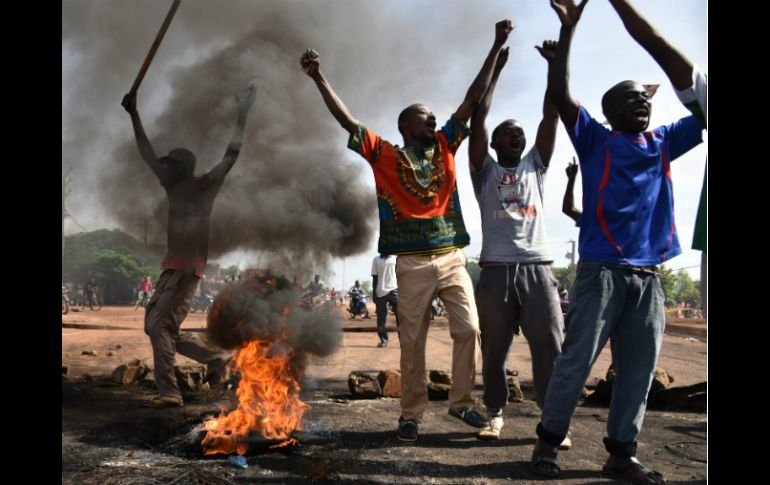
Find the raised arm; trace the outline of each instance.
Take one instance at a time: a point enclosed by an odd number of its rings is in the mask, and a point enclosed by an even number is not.
[[[164,167],[160,164],[153,148],[145,132],[139,115],[136,106],[136,92],[131,92],[125,95],[121,103],[128,113],[130,114],[137,144],[141,156],[161,181],[165,172]]]
[[[548,89],[546,89],[543,105],[543,117],[538,128],[535,144],[545,167],[549,166],[551,158],[554,148],[559,116],[555,106],[551,100]],[[557,42],[553,41],[544,41],[542,47],[538,50],[549,64],[554,59],[556,54]]]
[[[573,162],[566,167],[566,173],[568,177],[568,184],[564,195],[562,211],[563,213],[577,222],[582,212],[576,209],[574,203],[574,186],[578,170],[578,166],[573,156]]]
[[[359,122],[350,112],[346,106],[333,90],[330,84],[323,74],[320,69],[320,59],[314,50],[308,49],[303,55],[300,62],[302,67],[305,72],[316,84],[322,96],[327,107],[333,116],[346,131],[352,133],[357,129]]]
[[[223,179],[233,166],[240,152],[243,140],[243,134],[248,113],[256,97],[256,88],[254,84],[251,84],[245,97],[241,99],[237,95],[235,96],[237,111],[237,118],[236,127],[230,143],[229,143],[222,161],[209,172],[210,177]]]
[[[559,114],[566,126],[571,127],[576,123],[578,112],[578,105],[569,92],[569,73],[568,69],[570,48],[575,26],[579,20],[587,0],[576,6],[573,0],[551,0],[551,6],[556,12],[561,22],[560,34],[554,59],[549,63],[547,91]],[[536,46],[537,49],[543,53],[541,47]]]
[[[480,71],[470,86],[463,101],[454,114],[464,123],[467,122],[477,107],[482,97],[488,89],[499,54],[510,33],[514,27],[511,21],[506,19],[496,23],[495,28],[495,39],[492,47],[486,58]]]
[[[690,60],[681,52],[667,41],[639,11],[627,0],[610,0],[611,4],[619,15],[626,29],[635,41],[643,47],[661,67],[676,89],[682,91],[692,86],[693,80],[692,74],[694,66]]]
[[[510,49],[506,48],[501,50],[497,58],[490,83],[478,106],[471,116],[471,132],[469,142],[469,158],[470,162],[476,171],[481,171],[487,152],[487,146],[489,141],[489,137],[485,122],[489,112],[495,87],[500,73],[507,61]]]

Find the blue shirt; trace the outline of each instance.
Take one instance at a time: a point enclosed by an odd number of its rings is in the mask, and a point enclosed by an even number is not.
[[[579,254],[581,260],[606,262],[611,264],[645,266],[659,264],[681,253],[674,218],[674,205],[670,163],[702,142],[702,125],[693,115],[643,133],[633,134],[611,131],[590,116],[581,105],[575,127],[568,132],[579,159],[583,188],[583,212],[580,219]]]

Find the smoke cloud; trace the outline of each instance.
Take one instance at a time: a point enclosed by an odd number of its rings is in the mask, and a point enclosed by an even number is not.
[[[262,267],[270,266],[287,274],[324,272],[331,259],[365,252],[375,239],[377,223],[376,202],[369,166],[345,147],[346,134],[328,112],[313,82],[302,71],[298,63],[304,49],[314,47],[321,55],[322,69],[340,96],[363,123],[397,144],[396,116],[403,107],[417,101],[425,102],[443,119],[458,106],[492,43],[495,22],[506,14],[482,12],[460,0],[411,6],[408,11],[387,2],[285,0],[277,2],[229,1],[223,4],[188,0],[183,1],[140,88],[137,105],[150,140],[159,156],[178,146],[192,150],[198,160],[196,175],[206,173],[221,161],[236,123],[234,95],[244,93],[251,82],[257,84],[257,97],[247,120],[242,151],[218,196],[212,213],[209,260],[237,249],[260,251]],[[69,0],[62,4],[62,132],[63,168],[74,167],[68,209],[88,229],[116,226],[138,236],[149,226],[151,243],[165,246],[166,206],[164,191],[137,151],[128,114],[119,105],[128,90],[171,3],[144,0],[134,2]],[[429,44],[416,39],[436,39]]]
[[[277,341],[281,335],[285,335],[286,343],[296,354],[296,363],[301,366],[308,354],[327,356],[334,352],[341,340],[341,332],[331,312],[331,306],[325,303],[317,304],[308,297],[304,298],[300,289],[293,288],[286,278],[271,276],[251,276],[238,284],[228,285],[217,295],[207,317],[207,325],[210,340],[226,349],[236,349],[253,340],[262,339]]]

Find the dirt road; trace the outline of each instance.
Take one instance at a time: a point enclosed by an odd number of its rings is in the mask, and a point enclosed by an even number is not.
[[[241,469],[228,465],[225,457],[203,458],[193,430],[205,415],[216,411],[226,398],[205,393],[189,397],[184,408],[161,410],[140,408],[139,403],[153,395],[153,390],[139,385],[116,386],[106,378],[118,364],[136,358],[152,363],[149,339],[143,332],[143,312],[129,307],[104,307],[101,311],[72,312],[62,317],[63,323],[83,327],[93,325],[127,328],[104,330],[62,327],[62,361],[73,381],[62,381],[62,483],[82,484],[173,483],[404,483],[458,484],[463,483],[542,483],[526,469],[540,412],[532,400],[511,404],[504,409],[505,425],[500,441],[483,443],[475,438],[475,430],[447,415],[447,401],[430,401],[418,441],[410,445],[396,441],[394,431],[400,408],[396,399],[351,400],[346,381],[350,371],[360,369],[399,369],[399,349],[397,335],[392,332],[390,347],[378,348],[375,332],[344,332],[341,346],[328,358],[311,360],[303,384],[302,399],[312,406],[303,421],[305,430],[299,433],[300,445],[283,451],[254,448],[247,457],[249,468]],[[662,473],[671,483],[706,484],[706,414],[671,410],[649,410],[639,442],[639,458]],[[603,478],[599,472],[606,455],[601,439],[605,434],[607,407],[578,406],[572,424],[573,449],[560,454],[563,478],[547,483],[560,484],[620,483]],[[674,336],[665,336],[659,364],[675,377],[674,386],[706,381],[706,344],[697,325],[679,322]],[[428,368],[450,371],[451,342],[445,318],[434,322],[428,338]],[[531,363],[525,339],[516,337],[507,367],[517,370],[527,397],[531,385]],[[591,372],[592,378],[603,378],[611,360],[607,347]],[[338,306],[340,327],[375,327],[374,320],[346,320]],[[182,329],[199,329],[205,326],[205,316],[191,313]],[[481,379],[479,374],[475,396],[481,400]],[[89,383],[81,378],[85,372],[94,377]],[[83,350],[94,350],[97,356],[82,355]],[[178,363],[190,362],[178,354]]]

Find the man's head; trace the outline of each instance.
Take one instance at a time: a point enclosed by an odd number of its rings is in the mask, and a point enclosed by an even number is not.
[[[640,84],[634,81],[623,81],[609,89],[602,98],[602,106],[603,112],[613,130],[628,133],[642,133],[649,125],[651,110],[650,96],[647,90]]]
[[[194,155],[190,150],[183,148],[175,148],[170,151],[169,154],[159,159],[159,163],[166,165],[168,177],[173,181],[177,181],[192,177],[194,176],[196,160]]]
[[[360,281],[358,280],[356,280],[354,286],[357,288],[361,287],[360,286]]]
[[[315,276],[314,274],[314,280],[317,284],[320,280],[320,275],[316,274]]]
[[[427,106],[417,103],[409,106],[402,111],[398,118],[398,128],[404,139],[405,145],[410,145],[414,140],[424,144],[430,144],[435,140],[436,118],[432,111]]]
[[[526,139],[522,125],[516,120],[512,119],[508,119],[499,124],[492,132],[490,147],[496,151],[499,162],[511,162],[515,163],[519,161],[526,145]]]

